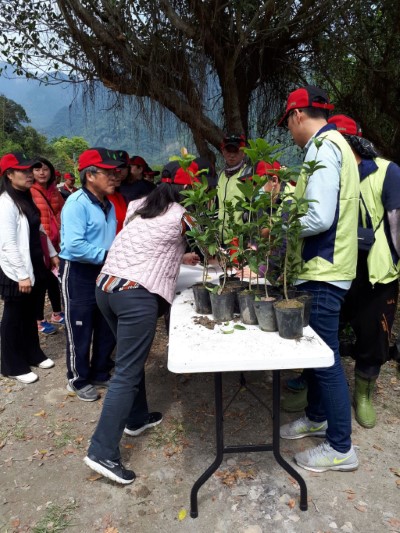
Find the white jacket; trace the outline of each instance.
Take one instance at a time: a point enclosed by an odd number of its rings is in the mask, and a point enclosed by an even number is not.
[[[0,266],[6,276],[17,282],[29,278],[33,286],[35,279],[30,254],[29,242],[30,236],[29,224],[26,216],[20,212],[17,206],[10,196],[4,191],[0,196]],[[47,237],[50,257],[55,257],[57,253],[49,239]],[[44,232],[42,224],[39,229]]]

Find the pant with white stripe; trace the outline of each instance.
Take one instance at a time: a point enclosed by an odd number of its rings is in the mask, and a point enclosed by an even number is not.
[[[101,266],[65,260],[61,260],[60,267],[65,313],[65,322],[67,345],[66,357],[67,361],[67,377],[71,385],[80,390],[93,381],[107,381],[110,377],[110,372],[114,365],[111,355],[115,345],[115,338],[111,330],[96,303],[95,292],[95,285]]]

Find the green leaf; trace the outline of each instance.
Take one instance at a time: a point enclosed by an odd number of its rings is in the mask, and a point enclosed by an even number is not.
[[[234,329],[239,330],[245,330],[248,329],[244,326],[239,324],[235,324],[234,327]]]

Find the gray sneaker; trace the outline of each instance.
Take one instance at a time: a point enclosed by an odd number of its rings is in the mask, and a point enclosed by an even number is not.
[[[327,442],[323,442],[318,446],[296,454],[294,458],[295,462],[302,468],[315,472],[324,472],[328,470],[341,471],[353,471],[357,469],[359,465],[358,459],[355,451],[352,445],[348,452],[344,453],[340,453],[330,446]]]
[[[314,422],[310,420],[305,416],[297,420],[288,424],[281,426],[280,431],[280,437],[284,439],[294,440],[309,436],[318,437],[325,437],[327,427],[327,421],[319,422]]]
[[[70,393],[71,392],[75,393],[76,395],[80,400],[89,402],[98,400],[101,397],[94,386],[89,384],[81,389],[78,389],[69,383],[68,382],[67,389]]]

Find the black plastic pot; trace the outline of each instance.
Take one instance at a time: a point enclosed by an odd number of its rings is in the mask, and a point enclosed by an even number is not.
[[[228,321],[233,319],[235,298],[235,293],[227,291],[221,294],[214,293],[210,293],[211,307],[214,320],[219,321]]]
[[[240,310],[238,296],[239,292],[240,292],[248,287],[248,283],[244,281],[240,280],[240,278],[236,276],[228,276],[225,282],[225,286],[230,291],[235,293],[235,297],[234,312],[236,314],[240,314]],[[223,283],[223,275],[218,278],[221,286]]]
[[[304,308],[303,327],[305,327],[309,325],[309,321],[311,310],[313,297],[313,293],[306,291],[304,291],[298,290],[295,295],[295,299],[298,300],[304,304]]]
[[[202,283],[198,283],[192,286],[194,297],[195,307],[195,311],[200,314],[211,314],[212,310],[211,311],[210,291]],[[208,286],[212,286],[210,283]]]
[[[282,300],[275,303],[274,306],[279,334],[282,338],[291,339],[300,338],[303,334],[304,303],[292,298],[291,300]]]
[[[275,297],[271,297],[267,300],[254,301],[254,308],[257,319],[259,326],[262,331],[271,332],[277,331],[277,323],[275,314],[274,305],[277,301],[277,299],[282,297],[279,296]]]
[[[254,299],[256,294],[259,294],[259,291],[251,291],[245,290],[238,293],[237,294],[239,305],[241,321],[245,324],[254,325],[258,324],[257,317],[255,313],[254,306]]]

